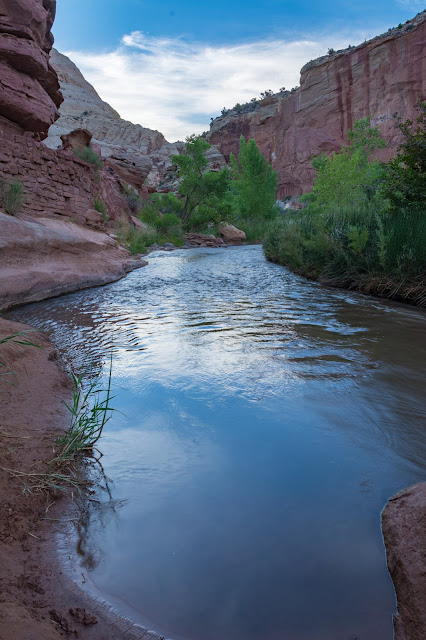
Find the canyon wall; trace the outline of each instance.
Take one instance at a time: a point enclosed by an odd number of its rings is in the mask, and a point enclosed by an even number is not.
[[[48,137],[45,143],[49,148],[56,148],[61,145],[61,137],[78,128],[87,129],[93,136],[93,143],[99,147],[103,158],[107,158],[109,165],[119,172],[136,188],[141,188],[144,183],[153,187],[161,186],[171,166],[170,155],[182,153],[185,147],[184,143],[168,143],[161,133],[124,120],[110,105],[102,100],[92,85],[88,83],[76,65],[67,57],[52,48],[51,63],[58,75],[64,101],[60,109],[60,116],[56,123],[50,128]]]
[[[102,199],[106,204],[110,218],[117,218],[123,213],[130,213],[126,202],[121,196],[121,180],[112,167],[96,175],[93,166],[81,160],[70,151],[51,150],[40,141],[45,139],[49,128],[59,117],[59,107],[63,101],[56,72],[51,65],[49,56],[53,42],[51,31],[56,9],[56,0],[0,0],[0,179],[8,184],[18,181],[23,184],[25,200],[20,212],[34,216],[59,216],[92,226],[100,226],[103,217],[93,214],[95,198]]]
[[[45,139],[49,127],[59,115],[58,109],[63,99],[59,89],[58,78],[49,61],[49,55],[53,42],[51,30],[56,10],[56,0],[0,0],[0,115],[26,130],[34,133],[41,139]]]
[[[61,145],[62,138],[77,128],[86,129],[93,135],[92,144],[99,149],[108,166],[112,168],[134,187],[140,190],[143,185],[154,190],[167,191],[176,189],[176,178],[170,159],[172,155],[184,153],[186,143],[180,142],[169,143],[160,132],[124,120],[109,104],[102,100],[92,85],[87,81],[74,63],[66,56],[52,48],[51,63],[58,75],[64,101],[60,108],[60,117],[50,129],[45,144],[53,149]],[[211,167],[219,168],[226,163],[218,148],[212,147],[207,154]]]
[[[51,150],[43,143],[49,127],[59,116],[58,108],[62,101],[57,74],[49,64],[49,54],[53,41],[50,30],[54,19],[56,0],[0,0],[0,208],[17,215],[5,215],[0,209],[0,309],[20,303],[37,300],[82,288],[112,281],[124,276],[128,271],[146,263],[129,259],[129,253],[122,247],[117,247],[116,238],[100,232],[115,226],[115,219],[131,215],[129,205],[122,196],[123,179],[110,166],[99,169],[75,156],[72,150]],[[14,211],[7,199],[14,184],[22,187],[24,200]],[[95,199],[102,200],[107,210],[107,215],[94,210]]]
[[[219,148],[228,161],[231,152],[238,154],[240,136],[255,139],[264,156],[277,171],[279,184],[278,197],[298,196],[311,190],[315,173],[311,165],[311,158],[323,152],[328,154],[339,149],[347,140],[347,133],[357,119],[369,116],[373,125],[378,126],[389,147],[378,154],[379,159],[386,160],[394,155],[402,137],[394,125],[393,113],[397,113],[404,119],[415,116],[415,105],[426,96],[426,10],[406,24],[356,47],[322,57],[307,64],[301,71],[300,87],[296,91],[269,97],[261,101],[253,111],[246,113],[232,113],[215,119],[211,125],[207,140]]]

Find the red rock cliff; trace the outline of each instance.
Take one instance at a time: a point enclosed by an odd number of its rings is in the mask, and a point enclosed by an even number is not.
[[[347,139],[347,133],[357,119],[370,116],[373,124],[378,126],[390,147],[380,154],[382,160],[393,156],[401,139],[392,117],[395,112],[405,118],[415,116],[415,105],[426,96],[426,10],[399,29],[395,29],[355,48],[320,58],[307,64],[302,70],[300,87],[295,93],[267,98],[261,102],[255,111],[238,115],[232,114],[218,118],[212,123],[209,138],[210,143],[217,145],[227,160],[231,152],[238,153],[240,135],[255,139],[264,156],[277,169],[279,181],[278,198],[299,195],[311,189],[315,173],[311,165],[311,157],[323,152],[328,153],[338,150]]]
[[[58,108],[62,101],[57,74],[49,64],[49,55],[53,42],[51,30],[56,10],[56,0],[0,0],[0,115],[4,117],[28,131],[35,133],[41,140],[46,137],[49,126],[59,117]]]

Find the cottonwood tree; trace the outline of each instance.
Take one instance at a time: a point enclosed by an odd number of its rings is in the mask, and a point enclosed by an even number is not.
[[[237,158],[231,153],[232,179],[232,185],[236,192],[238,200],[238,205],[241,216],[248,219],[261,218],[265,219],[274,217],[276,210],[277,174],[266,161],[252,138],[247,143],[242,135],[240,141],[240,151]]]
[[[371,127],[370,118],[364,118],[355,122],[353,129],[348,132],[349,145],[342,147],[341,151],[330,155],[322,154],[312,160],[312,166],[318,172],[311,193],[302,197],[302,201],[313,203],[323,206],[335,205],[352,206],[363,204],[379,196],[378,191],[384,175],[384,169],[378,161],[372,159],[372,155],[376,149],[385,147],[386,143],[381,137],[377,128]]]
[[[218,207],[229,189],[229,170],[225,167],[218,172],[208,170],[208,160],[205,155],[210,146],[204,139],[193,135],[186,138],[186,154],[172,156],[171,160],[177,165],[180,182],[178,191],[183,200],[184,204],[181,214],[182,223],[186,224],[197,209],[202,206],[213,211]]]

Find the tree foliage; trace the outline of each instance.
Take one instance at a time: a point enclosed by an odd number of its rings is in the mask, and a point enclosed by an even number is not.
[[[275,207],[277,186],[277,174],[266,161],[252,138],[247,143],[242,135],[240,141],[240,151],[237,158],[231,153],[232,176],[233,180],[232,184],[236,191],[239,211],[243,218],[260,218],[264,219],[273,217],[276,211]]]
[[[382,192],[390,200],[393,208],[413,204],[424,204],[426,200],[426,102],[421,102],[418,106],[419,116],[414,120],[408,119],[404,122],[395,113],[396,125],[406,139],[398,148],[398,155],[387,164],[385,179]]]
[[[353,129],[348,133],[349,145],[343,146],[340,152],[334,153],[330,156],[322,154],[312,160],[312,165],[317,172],[317,176],[311,193],[303,197],[305,201],[323,206],[328,205],[341,205],[358,206],[375,199],[377,192],[384,174],[384,170],[379,162],[370,158],[375,150],[387,146],[377,128],[371,127],[370,118],[364,118],[355,122]]]
[[[217,172],[208,170],[208,160],[205,153],[211,146],[203,139],[192,134],[186,140],[186,154],[172,155],[172,161],[178,166],[178,174],[180,178],[179,193],[182,197],[184,203],[181,215],[182,223],[186,224],[196,209],[202,206],[213,211],[219,206],[222,199],[229,189],[229,172],[226,167]]]

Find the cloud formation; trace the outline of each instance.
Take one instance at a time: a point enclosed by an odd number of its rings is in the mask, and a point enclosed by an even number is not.
[[[299,84],[300,69],[308,61],[326,53],[330,45],[335,49],[358,43],[375,34],[371,32],[332,35],[294,40],[267,40],[242,44],[215,46],[203,43],[189,43],[180,38],[173,39],[153,37],[137,31],[123,37],[121,44],[117,49],[109,53],[65,52],[80,69],[85,77],[96,89],[102,98],[118,111],[123,118],[150,128],[160,130],[170,142],[209,129],[210,117],[218,116],[225,105],[228,109],[238,102],[244,103],[267,89],[277,91],[282,87],[289,89]]]

